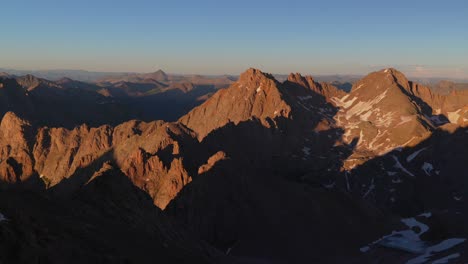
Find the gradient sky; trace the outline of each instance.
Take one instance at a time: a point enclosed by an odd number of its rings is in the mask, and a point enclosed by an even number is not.
[[[170,73],[236,74],[252,66],[270,72],[279,73],[298,72],[316,74],[360,74],[384,67],[393,66],[412,76],[435,76],[468,78],[468,0],[425,1],[413,0],[372,1],[330,0],[317,1],[295,0],[272,1],[238,0],[234,1],[210,0],[187,1],[131,0],[5,0],[0,3],[0,67],[22,69],[81,69],[97,71],[126,71],[149,72],[160,68]]]

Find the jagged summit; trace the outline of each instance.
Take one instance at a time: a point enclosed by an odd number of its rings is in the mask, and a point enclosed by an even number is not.
[[[287,82],[295,83],[301,85],[301,86],[310,88],[316,85],[313,77],[308,75],[307,76],[303,76],[299,73],[290,73],[287,79]]]
[[[250,80],[250,81],[254,80],[263,79],[270,79],[276,81],[272,74],[266,73],[261,71],[261,70],[254,68],[250,68],[244,72],[240,74],[239,81],[240,81],[244,82]]]
[[[242,121],[248,120],[254,117],[259,119],[272,118],[276,116],[287,116],[292,109],[283,99],[280,89],[281,84],[270,74],[265,73],[257,69],[251,68],[240,75],[239,80],[226,89],[222,89],[216,93],[208,100],[203,104],[197,107],[179,120],[181,122],[198,133],[200,138],[202,138],[215,129],[225,125],[230,122],[238,123]]]
[[[406,76],[401,72],[393,68],[386,68],[388,69],[383,69],[379,71],[373,72],[367,75],[363,78],[354,84],[351,93],[362,89],[362,93],[367,92],[365,93],[372,92],[367,90],[370,89],[378,91],[388,88],[390,86],[402,89],[409,90],[409,82]]]

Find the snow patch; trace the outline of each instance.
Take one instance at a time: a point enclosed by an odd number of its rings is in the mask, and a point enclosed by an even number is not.
[[[311,148],[307,147],[303,147],[302,152],[303,150],[304,155],[309,156],[310,154],[310,152]]]
[[[402,145],[403,147],[406,146],[412,142],[413,140],[417,138],[418,137],[412,137],[411,139],[406,142]]]
[[[0,223],[5,221],[9,221],[8,220],[1,212],[0,214]]]
[[[466,239],[458,238],[453,238],[440,242],[440,243],[433,246],[428,247],[423,255],[421,255],[406,262],[406,264],[418,264],[427,263],[428,260],[432,257],[433,253],[437,253],[440,252],[445,251],[458,245],[466,241]]]
[[[460,118],[460,114],[458,113],[462,110],[460,109],[454,112],[448,112],[447,115],[448,113],[448,118],[451,123],[457,123],[459,118]]]
[[[401,121],[402,122],[400,122],[396,125],[394,126],[399,126],[406,123],[411,121],[412,120],[412,116],[402,116],[400,117]]]
[[[256,91],[258,93],[262,91],[261,86],[257,88]]]
[[[445,264],[449,263],[450,260],[455,259],[461,256],[460,255],[459,253],[455,253],[453,254],[452,254],[443,258],[433,261],[432,264]]]
[[[392,156],[396,163],[395,163],[394,167],[399,169],[412,177],[414,177],[414,174],[410,172],[404,167],[403,166],[400,162],[398,158],[394,155],[392,155]]]
[[[363,87],[364,85],[365,84],[360,84],[360,85],[356,87],[357,88],[352,91],[355,91]]]
[[[346,170],[345,175],[346,182],[347,190],[350,191],[350,186],[348,177],[348,173]]]
[[[298,99],[302,101],[310,99],[314,98],[313,97],[309,95],[307,96],[297,96]]]
[[[429,230],[428,226],[418,221],[414,218],[408,218],[400,220],[409,228],[406,230],[394,231],[390,234],[383,237],[373,242],[367,246],[360,248],[361,252],[367,252],[371,246],[378,244],[389,248],[393,248],[398,249],[409,252],[419,254],[427,252],[426,249],[426,245],[422,240],[421,242],[420,236]],[[417,228],[419,232],[413,231]],[[428,214],[426,215],[429,217],[432,215]]]
[[[421,168],[429,177],[431,174],[431,173],[434,169],[433,165],[429,163],[425,162],[422,166]]]
[[[372,113],[372,111],[368,111],[368,112],[360,116],[361,120],[365,121],[369,121],[368,120]]]
[[[363,198],[365,198],[375,189],[374,178],[373,178],[371,182],[371,185],[370,185],[368,190],[367,191],[364,195]]]
[[[424,148],[423,148],[415,152],[407,157],[406,161],[409,162],[410,162],[418,155],[423,151],[427,149],[427,147],[426,147]]]
[[[371,100],[364,102],[360,101],[347,111],[345,118],[348,120],[352,117],[356,115],[359,116],[368,111],[372,110],[374,105],[377,104],[385,98],[388,91],[388,89],[376,97]],[[353,98],[352,102],[354,103],[355,98]],[[346,105],[350,104],[348,102]]]
[[[392,183],[397,184],[402,183],[402,180],[399,178],[395,179],[392,179]]]

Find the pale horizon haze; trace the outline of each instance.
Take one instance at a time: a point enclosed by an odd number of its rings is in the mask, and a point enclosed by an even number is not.
[[[199,74],[238,74],[250,67],[281,74],[295,72],[320,75],[333,74],[363,74],[386,67],[395,67],[410,76],[419,77],[442,77],[468,79],[468,5],[466,1],[323,1],[215,1],[211,0],[193,1],[88,1],[56,1],[52,0],[36,1],[6,1],[1,5],[0,28],[3,36],[0,42],[0,68],[27,70],[69,69],[108,72],[150,72],[160,69],[170,73]]]

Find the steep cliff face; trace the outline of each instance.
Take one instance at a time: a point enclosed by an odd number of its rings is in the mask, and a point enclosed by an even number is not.
[[[78,197],[78,207],[93,216],[101,211],[111,216],[100,221],[117,218],[119,228],[124,223],[143,223],[139,230],[154,228],[146,223],[168,220],[145,214],[145,209],[159,215],[158,207],[197,236],[222,251],[247,259],[276,260],[301,263],[303,259],[325,262],[337,251],[348,257],[358,257],[358,247],[381,236],[382,228],[392,220],[374,207],[403,214],[420,213],[421,209],[464,205],[465,185],[463,166],[466,162],[466,130],[459,127],[466,125],[468,105],[461,90],[448,95],[437,95],[425,87],[411,82],[401,73],[393,69],[387,69],[370,74],[355,84],[350,92],[346,93],[329,84],[316,82],[312,77],[292,73],[284,83],[277,82],[272,75],[250,68],[229,88],[218,91],[204,103],[174,123],[129,121],[116,126],[106,125],[91,127],[82,124],[71,129],[38,125],[23,115],[7,111],[0,124],[0,178],[4,187],[27,182],[58,200],[71,201]],[[163,224],[152,235],[166,239],[168,225]],[[13,95],[28,101],[25,88],[15,87]],[[41,90],[32,79],[25,79],[23,86],[34,87],[30,92]],[[171,230],[168,235],[173,238],[179,235]],[[0,89],[0,94],[15,98]],[[95,202],[99,208],[88,209]]]
[[[462,126],[466,126],[468,123],[468,114],[467,110],[468,100],[468,90],[453,90],[445,94],[441,94],[434,92],[429,88],[412,82],[408,91],[419,98],[429,106],[431,111],[427,115],[430,120],[437,126],[439,126],[450,122]]]
[[[47,188],[53,188],[62,182],[67,182],[67,193],[78,188],[85,184],[92,174],[105,161],[115,161],[121,171],[130,178],[135,185],[148,192],[154,200],[156,205],[162,208],[187,184],[191,181],[188,171],[193,175],[197,165],[183,164],[184,154],[179,145],[191,146],[190,141],[195,141],[194,137],[189,130],[179,125],[161,122],[144,123],[135,121],[128,122],[116,127],[104,126],[93,128],[83,125],[72,130],[61,128],[39,128],[36,133],[28,122],[19,118],[13,113],[9,112],[4,117],[0,126],[0,167],[2,180],[8,182],[23,182],[33,177],[41,179]]]
[[[272,119],[279,116],[288,117],[291,110],[289,105],[282,98],[278,82],[270,75],[262,72],[256,69],[249,69],[240,76],[239,80],[228,88],[220,91],[213,95],[210,99],[181,118],[179,122],[187,126],[198,134],[199,139],[202,139],[212,131],[225,125],[230,122],[237,124],[242,121],[248,120],[252,118],[259,118],[265,126],[271,126],[265,119]]]
[[[7,112],[0,123],[0,176],[2,180],[11,183],[19,181],[24,181],[34,175],[34,161],[30,155],[32,148],[34,132],[30,123],[17,117],[13,112]]]
[[[410,83],[403,74],[393,69],[387,69],[372,73],[356,83],[348,95],[332,98],[333,102],[340,110],[335,117],[337,124],[345,129],[343,138],[346,143],[357,139],[354,156],[347,160],[347,167],[350,168],[369,158],[384,154],[398,147],[413,146],[430,135],[433,128],[431,121],[424,114],[424,108],[418,103],[418,99],[409,93]]]

